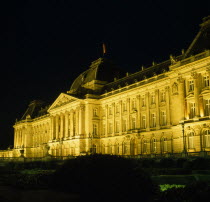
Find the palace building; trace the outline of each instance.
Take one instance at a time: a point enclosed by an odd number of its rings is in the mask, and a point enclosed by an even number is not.
[[[44,157],[48,156],[57,157],[63,157],[74,156],[97,153],[105,154],[137,156],[156,156],[160,155],[164,156],[175,155],[206,155],[210,154],[210,61],[210,16],[203,19],[199,32],[187,50],[179,56],[170,56],[169,60],[151,66],[146,68],[142,67],[140,71],[130,74],[123,72],[120,68],[107,58],[100,58],[92,62],[85,72],[83,72],[75,79],[68,92],[60,94],[56,100],[50,105],[46,106],[44,102],[37,100],[32,101],[21,119],[14,124],[14,149],[6,150],[0,152],[0,157]]]

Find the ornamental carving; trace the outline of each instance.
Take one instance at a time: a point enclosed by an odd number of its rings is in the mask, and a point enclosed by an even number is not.
[[[192,72],[191,75],[193,79],[197,79],[199,75],[197,72]]]

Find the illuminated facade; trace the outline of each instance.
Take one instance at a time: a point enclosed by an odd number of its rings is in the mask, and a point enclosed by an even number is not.
[[[148,155],[152,156],[159,155],[167,156],[172,154],[174,155],[183,153],[203,155],[210,151],[210,42],[210,17],[206,17],[201,25],[201,29],[195,39],[187,50],[177,57],[170,56],[170,59],[159,64],[154,64],[150,67],[144,68],[133,74],[124,73],[105,57],[92,62],[91,66],[76,79],[67,93],[61,93],[57,99],[51,105],[46,106],[40,101],[35,101],[31,102],[27,110],[20,121],[17,121],[14,126],[14,149],[0,152],[1,156],[19,157],[22,153],[25,157],[66,156],[76,156],[91,153],[113,154],[120,155]]]

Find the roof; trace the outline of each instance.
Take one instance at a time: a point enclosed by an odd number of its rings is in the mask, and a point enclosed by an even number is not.
[[[122,78],[125,74],[125,72],[116,66],[113,62],[108,59],[104,58],[99,58],[91,63],[90,67],[84,72],[79,75],[75,80],[71,86],[69,93],[71,94],[84,95],[88,93],[98,93],[93,89],[85,87],[87,86],[85,85],[92,81],[102,81],[104,85],[106,83],[112,82],[115,78],[117,79]],[[98,84],[102,84],[101,82],[98,82]]]
[[[210,16],[206,16],[208,17],[203,18],[203,23],[199,26],[201,27],[200,30],[191,44],[187,50],[184,56],[184,58],[191,57],[189,56],[195,55],[204,51],[210,49]]]
[[[21,119],[21,120],[25,120],[26,118],[30,118],[34,119],[33,118],[41,116],[47,114],[47,108],[48,110],[49,106],[44,105],[44,102],[40,100],[35,100],[31,102],[28,107]]]

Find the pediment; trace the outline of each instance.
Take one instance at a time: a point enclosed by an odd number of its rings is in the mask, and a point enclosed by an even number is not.
[[[186,99],[189,99],[194,98],[194,93],[193,92],[189,92],[187,96],[186,95]]]
[[[49,111],[56,108],[67,104],[71,102],[77,101],[79,99],[77,98],[76,98],[67,94],[63,93],[62,92],[50,107],[48,110]]]

